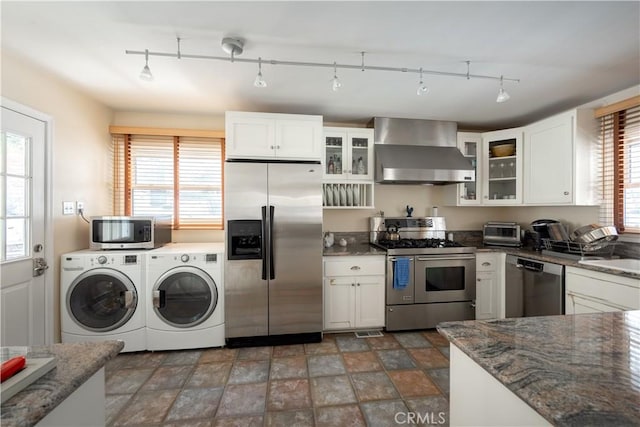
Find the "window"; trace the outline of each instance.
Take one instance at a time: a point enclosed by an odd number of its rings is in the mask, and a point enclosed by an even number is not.
[[[167,135],[157,129],[159,135],[133,134],[114,134],[112,129],[113,139],[112,151],[113,171],[113,211],[115,215],[145,215],[172,218],[173,229],[222,229],[223,225],[222,196],[223,170],[223,139],[212,137]]]
[[[620,232],[631,233],[640,233],[640,104],[637,97],[631,100],[632,106],[625,102],[626,107],[601,115],[600,140],[602,149],[601,158],[602,194],[603,201],[600,214],[600,222],[604,224],[614,224]]]

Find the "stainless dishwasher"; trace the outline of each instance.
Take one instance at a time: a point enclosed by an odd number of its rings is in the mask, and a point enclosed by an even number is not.
[[[506,318],[515,317],[526,317],[564,314],[564,266],[557,264],[529,259],[508,254],[506,258],[505,283],[505,314]]]

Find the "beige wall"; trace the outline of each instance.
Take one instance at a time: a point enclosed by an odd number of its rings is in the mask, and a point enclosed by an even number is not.
[[[110,137],[108,127],[112,119],[112,111],[67,84],[9,52],[2,51],[2,96],[50,116],[53,120],[52,202],[53,206],[53,248],[49,247],[47,254],[53,254],[53,267],[51,273],[55,290],[55,335],[59,341],[59,260],[62,253],[86,248],[88,244],[88,226],[79,216],[62,216],[62,201],[84,201],[87,215],[104,213],[109,211],[109,183],[110,169],[108,163]]]

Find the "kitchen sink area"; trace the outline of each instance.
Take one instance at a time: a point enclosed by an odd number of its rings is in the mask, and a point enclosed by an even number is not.
[[[583,260],[577,261],[581,264],[621,271],[631,273],[640,274],[640,259],[624,258],[619,259],[593,259]]]

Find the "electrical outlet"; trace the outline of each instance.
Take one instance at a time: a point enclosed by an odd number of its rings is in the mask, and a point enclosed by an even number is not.
[[[63,215],[73,215],[74,213],[74,203],[72,202],[67,201],[63,201]]]
[[[76,203],[76,212],[78,215],[83,214],[84,214],[84,202],[78,201]]]

